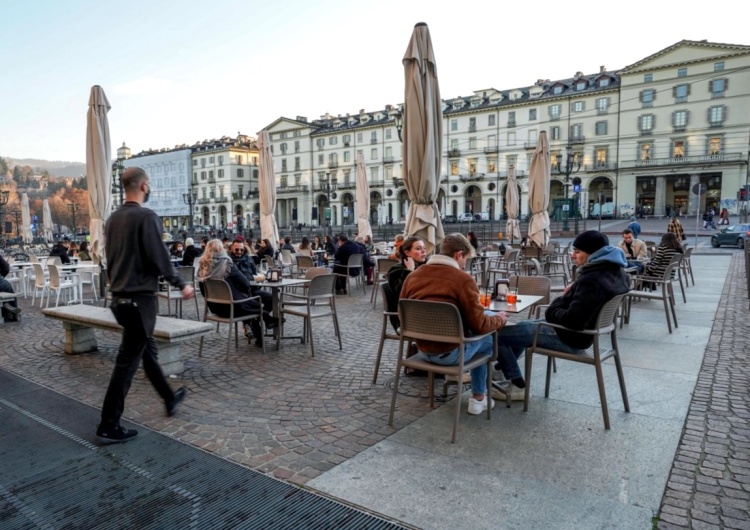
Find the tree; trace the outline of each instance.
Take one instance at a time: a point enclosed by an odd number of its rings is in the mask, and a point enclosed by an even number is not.
[[[0,157],[0,177],[5,177],[8,175],[9,171],[9,166],[6,160],[2,157]]]

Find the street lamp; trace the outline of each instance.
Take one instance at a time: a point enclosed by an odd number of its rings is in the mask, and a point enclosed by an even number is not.
[[[555,169],[560,175],[564,175],[565,179],[564,183],[565,203],[566,208],[570,208],[568,200],[569,196],[570,178],[571,174],[576,173],[581,169],[581,162],[572,151],[572,147],[570,143],[566,147],[566,157],[564,167],[562,162],[563,154],[556,154],[556,160]],[[563,230],[568,231],[568,214],[566,213],[563,219]]]
[[[13,217],[14,217],[16,225],[16,239],[20,238],[19,222],[22,216],[22,212],[18,210],[14,210],[10,212]]]
[[[119,201],[118,206],[121,206],[123,203],[123,188],[121,179],[122,173],[124,166],[121,161],[118,159],[113,162],[112,167],[112,188],[113,194],[116,190],[119,194]]]
[[[193,215],[193,205],[197,200],[197,190],[192,190],[192,183],[191,185],[191,189],[188,193],[183,193],[182,197],[185,204],[187,204],[189,208],[189,228],[192,236],[194,230]]]
[[[72,202],[67,204],[67,207],[69,211],[70,211],[72,215],[73,231],[74,239],[77,234],[76,221],[76,220],[75,216],[77,211],[79,210],[79,206],[75,203]]]
[[[326,176],[325,179],[319,178],[320,183],[323,190],[325,190],[327,200],[326,207],[329,211],[328,228],[329,235],[331,232],[331,221],[332,217],[331,200],[330,196],[332,191],[335,191],[337,187],[337,181],[336,177],[331,177],[330,172],[326,172]]]
[[[399,139],[399,141],[403,143],[402,135],[403,121],[403,116],[401,112],[397,111],[394,115],[394,121],[397,132]]]

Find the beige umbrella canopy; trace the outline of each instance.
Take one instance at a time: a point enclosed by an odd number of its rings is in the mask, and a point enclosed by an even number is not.
[[[549,202],[550,176],[551,166],[549,152],[549,146],[546,131],[542,131],[539,136],[536,148],[532,156],[529,174],[529,204],[531,212],[531,217],[528,229],[529,242],[535,243],[537,247],[544,248],[550,242],[550,221],[548,212]]]
[[[22,214],[21,218],[22,222],[20,232],[23,242],[28,244],[32,242],[31,220],[29,199],[27,194],[23,192],[21,201],[22,211],[21,209]]]
[[[505,196],[506,208],[508,219],[506,225],[506,232],[512,244],[515,239],[521,240],[518,218],[519,212],[519,198],[514,165],[509,167]]]
[[[372,239],[372,231],[369,220],[370,208],[370,192],[364,162],[363,154],[360,151],[357,156],[356,190],[358,218],[358,235],[363,237],[369,235]]]
[[[43,199],[43,216],[44,236],[45,242],[49,243],[52,242],[53,236],[53,224],[50,206],[47,198]]]
[[[259,177],[258,181],[260,205],[260,220],[261,234],[262,238],[270,240],[275,248],[278,245],[279,235],[278,229],[275,217],[276,199],[276,195],[275,178],[273,166],[273,159],[271,151],[270,138],[268,133],[265,129],[260,132],[258,143],[258,148],[260,153],[259,170]]]
[[[86,147],[86,172],[89,202],[91,252],[104,262],[105,256],[104,226],[112,208],[112,201],[110,180],[111,172],[111,146],[107,113],[111,107],[102,88],[96,85],[91,88],[87,118]]]
[[[414,28],[412,36],[403,59],[405,74],[405,92],[403,126],[403,156],[404,182],[410,202],[406,218],[405,234],[421,236],[425,241],[428,253],[432,253],[445,237],[436,201],[440,180],[439,176],[442,148],[442,105],[437,77],[435,59],[428,26],[419,22]]]

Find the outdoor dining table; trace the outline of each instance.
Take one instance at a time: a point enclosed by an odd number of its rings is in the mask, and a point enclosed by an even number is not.
[[[78,273],[82,271],[87,271],[98,272],[100,269],[99,265],[91,264],[71,263],[57,267],[68,276],[78,276],[77,282],[79,290],[79,296],[78,300],[83,301],[83,284]]]
[[[507,301],[501,301],[493,300],[490,305],[489,310],[492,311],[512,313],[520,313],[539,303],[544,297],[536,295],[523,295],[519,294],[516,304],[508,304]]]
[[[280,320],[280,303],[281,293],[284,288],[309,284],[311,280],[304,279],[284,278],[280,281],[275,282],[263,281],[264,282],[251,281],[250,285],[259,287],[270,288],[272,296],[272,314],[275,319]],[[274,329],[274,339],[280,331],[280,325]]]

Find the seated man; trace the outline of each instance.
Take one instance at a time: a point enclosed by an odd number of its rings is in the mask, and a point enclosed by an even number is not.
[[[591,230],[579,234],[573,242],[572,258],[578,269],[576,281],[565,288],[562,295],[553,301],[546,311],[544,320],[533,320],[523,321],[503,329],[498,335],[499,357],[506,360],[519,358],[527,348],[532,346],[538,322],[544,321],[560,325],[573,330],[593,329],[596,323],[596,318],[603,305],[616,296],[629,292],[629,280],[623,269],[626,265],[625,257],[621,249],[609,245],[607,236],[597,231]],[[593,345],[593,336],[542,326],[537,344],[541,347],[574,353],[579,353]],[[510,368],[499,366],[506,377],[516,383],[517,378],[521,378],[521,372],[517,362]]]
[[[71,260],[68,254],[68,250],[64,241],[57,241],[54,246],[50,252],[49,256],[53,257],[58,256],[63,264],[70,264]],[[67,242],[67,243],[69,247],[69,242]]]
[[[369,256],[369,252],[365,244],[365,240],[363,236],[355,236],[355,242],[360,248],[362,252],[360,253],[364,254],[363,261],[363,265],[365,276],[367,280],[367,285],[372,285],[373,283],[372,277],[373,269],[375,265],[375,261]]]
[[[334,265],[333,270],[334,274],[345,274],[347,270],[340,266],[348,264],[350,256],[357,254],[363,254],[362,248],[353,241],[349,240],[344,233],[340,233],[338,237],[338,246],[333,258],[339,265]],[[347,279],[340,276],[336,278],[336,294],[347,294]],[[357,276],[361,273],[358,268],[353,268],[349,270],[349,276]]]
[[[246,252],[244,239],[238,237],[233,242],[230,249],[230,256],[235,266],[250,282],[254,282],[254,277],[258,275],[257,268],[254,262]],[[264,320],[268,328],[276,327],[277,321],[272,315],[272,294],[258,286],[252,286],[250,289],[250,296],[260,296],[262,302],[264,313]]]
[[[617,246],[624,251],[628,267],[636,267],[638,270],[638,274],[642,274],[644,269],[644,265],[642,261],[637,261],[647,258],[647,248],[645,242],[639,239],[637,239],[631,229],[627,228],[622,231],[623,239]]]
[[[280,250],[284,249],[289,250],[293,253],[297,252],[296,251],[296,250],[291,242],[291,237],[289,236],[285,236],[284,238],[280,240]]]
[[[5,322],[11,322],[20,320],[21,309],[17,307],[17,299],[13,299],[2,303],[2,309],[1,307],[2,316]],[[12,285],[5,277],[10,273],[10,265],[0,254],[0,293],[8,293],[13,294],[14,292]]]
[[[475,250],[463,234],[455,233],[446,236],[441,245],[441,253],[432,257],[429,261],[409,274],[403,284],[401,294],[402,298],[453,303],[460,311],[465,329],[476,334],[485,334],[501,328],[507,323],[507,315],[503,313],[494,314],[485,311],[479,300],[479,291],[475,279],[464,271],[467,260],[473,256]],[[487,398],[487,365],[483,364],[471,370],[472,396],[469,400],[468,413],[475,416],[487,410],[488,402],[491,408],[495,402]],[[459,349],[443,343],[418,340],[417,345],[418,350],[426,355],[428,362],[446,366],[452,366],[458,363]],[[477,355],[491,356],[493,351],[493,338],[489,336],[481,340],[465,345],[464,360],[469,361]]]

